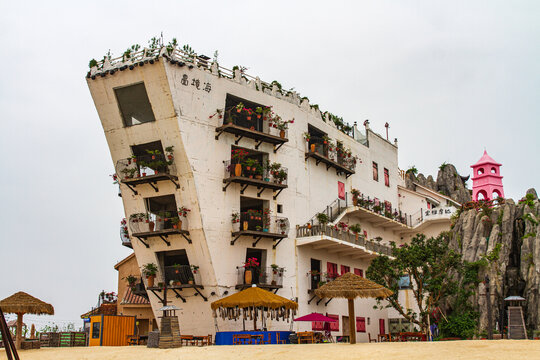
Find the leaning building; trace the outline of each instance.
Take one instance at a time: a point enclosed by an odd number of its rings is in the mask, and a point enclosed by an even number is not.
[[[312,290],[348,271],[363,276],[373,258],[390,252],[389,242],[405,243],[417,232],[434,235],[447,228],[456,202],[420,185],[414,190],[405,188],[402,170],[398,168],[398,144],[373,132],[366,121],[362,127],[345,125],[340,118],[323,112],[293,91],[284,91],[277,82],[266,83],[236,68],[232,71],[210,62],[208,57],[183,52],[177,48],[157,47],[94,63],[86,78],[105,133],[120,189],[126,218],[121,227],[122,244],[133,248],[138,265],[156,264],[156,278],[135,274],[141,281],[132,291],[147,295],[159,326],[160,309],[164,301],[177,306],[181,332],[188,334],[212,334],[218,327],[221,331],[240,329],[243,325],[212,318],[210,302],[255,284],[299,303],[299,314],[319,312],[340,320],[332,325],[333,335],[348,335],[347,301],[339,299],[319,299]],[[407,328],[395,311],[373,309],[374,299],[356,299],[357,339],[367,341],[368,336]],[[271,330],[287,330],[290,324],[268,320],[267,327]],[[409,282],[404,279],[400,298],[409,303]],[[295,330],[318,329],[318,324],[294,323]]]

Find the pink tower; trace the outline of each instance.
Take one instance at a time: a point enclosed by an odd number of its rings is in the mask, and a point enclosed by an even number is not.
[[[473,169],[473,193],[472,197],[474,201],[483,200],[492,200],[498,197],[504,197],[504,194],[502,182],[502,176],[500,176],[500,167],[502,164],[498,163],[488,155],[485,150],[482,158],[475,164],[471,166]]]

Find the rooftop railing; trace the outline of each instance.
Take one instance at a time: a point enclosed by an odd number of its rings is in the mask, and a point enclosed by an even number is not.
[[[340,230],[338,227],[325,225],[305,225],[303,226],[298,226],[296,232],[296,237],[298,238],[314,236],[326,236],[347,242],[356,245],[364,247],[368,250],[390,256],[392,253],[392,248],[389,246],[381,244],[380,241],[371,240],[367,240],[363,234],[356,234],[348,230]]]
[[[157,232],[170,229],[187,230],[188,228],[187,218],[178,216],[178,213],[174,211],[162,211],[157,214],[155,213],[139,213],[130,215],[129,226],[132,234],[152,232]]]
[[[161,174],[176,174],[176,168],[172,156],[163,154],[159,154],[153,155],[150,154],[146,155],[135,156],[130,158],[118,160],[116,164],[116,173],[120,178],[120,180],[126,180]]]
[[[240,231],[259,231],[265,233],[287,235],[290,229],[290,224],[288,218],[275,216],[256,210],[252,210],[240,213],[240,222],[233,224],[235,232]]]
[[[237,266],[237,287],[248,286],[252,284],[256,284],[261,287],[283,287],[283,280],[285,269],[282,267],[276,267],[278,268],[269,267],[264,268],[258,267],[251,267],[247,268],[243,266]],[[246,277],[246,269],[251,273]]]
[[[282,166],[276,167],[277,166],[272,167],[272,164],[264,164],[262,165],[258,163],[255,164],[249,163],[245,160],[240,163],[235,160],[229,160],[224,162],[224,178],[227,179],[235,177],[243,177],[251,179],[260,180],[270,183],[281,185],[287,185],[288,173],[288,169]]]

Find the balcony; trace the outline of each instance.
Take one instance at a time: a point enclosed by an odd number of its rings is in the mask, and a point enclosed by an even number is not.
[[[312,136],[308,144],[308,148],[305,154],[305,160],[307,161],[309,157],[315,159],[317,167],[321,162],[326,165],[326,169],[334,168],[337,175],[344,174],[347,178],[355,173],[356,161],[356,157],[346,152],[341,148],[327,143],[329,142],[321,138]]]
[[[275,290],[274,292],[283,287],[283,277],[285,269],[281,267],[274,268],[272,267],[261,268],[257,267],[253,268],[246,268],[243,266],[237,266],[237,282],[236,289],[240,289],[240,290],[248,288],[255,284],[259,287],[270,290]],[[246,271],[250,271],[247,276]]]
[[[401,232],[403,233],[415,233],[421,231],[426,227],[432,224],[437,223],[450,222],[452,215],[456,212],[457,208],[450,206],[444,207],[438,207],[430,209],[421,209],[416,213],[411,216],[411,223],[412,227]]]
[[[171,235],[180,235],[191,244],[192,242],[189,236],[191,234],[186,229],[188,228],[187,219],[184,217],[179,217],[175,212],[162,212],[158,214],[150,213],[139,213],[130,215],[129,226],[133,237],[138,238],[141,243],[147,248],[149,248],[148,239],[154,237],[158,237],[170,247],[170,242],[167,238]]]
[[[164,266],[161,271],[156,274],[156,278],[154,280],[154,286],[148,287],[148,280],[145,278],[144,280],[147,290],[152,292],[159,300],[163,302],[161,294],[165,289],[171,290],[175,293],[176,297],[181,299],[185,304],[186,300],[181,292],[185,289],[195,289],[196,295],[200,295],[207,302],[207,298],[199,291],[205,287],[202,285],[199,268],[192,265],[173,265],[171,266]]]
[[[171,174],[176,174],[176,168],[171,154],[164,154],[158,153],[139,156],[118,160],[116,164],[116,173],[120,182],[126,185],[136,196],[138,193],[136,189],[137,185],[148,184],[157,192],[159,191],[158,182],[163,181],[171,181],[179,190],[178,177]]]
[[[252,210],[248,210],[250,211],[239,213],[239,222],[233,223],[233,228],[231,244],[232,246],[242,236],[252,236],[255,241],[251,245],[256,248],[257,243],[263,238],[271,239],[274,240],[273,248],[275,249],[280,242],[285,238],[287,238],[290,227],[288,218],[268,215],[269,214],[262,211]]]
[[[121,221],[120,228],[120,236],[122,244],[123,245],[127,247],[132,248],[131,240],[129,236],[126,218]]]
[[[237,183],[241,185],[240,194],[244,194],[244,191],[250,186],[257,188],[257,198],[261,195],[265,189],[273,190],[273,198],[275,201],[283,189],[287,188],[288,170],[279,164],[268,164],[252,167],[245,164],[247,163],[241,163],[230,160],[224,162],[224,178],[223,183],[225,184],[222,190],[226,191],[227,187],[232,183]]]
[[[362,234],[355,234],[349,231],[345,231],[339,230],[334,227],[325,225],[306,225],[304,226],[298,226],[296,230],[297,246],[310,246],[314,249],[319,250],[323,249],[331,253],[346,253],[354,259],[370,259],[382,255],[391,256],[392,250],[390,246],[384,245],[377,241],[370,240],[366,240]]]
[[[288,141],[286,128],[279,130],[272,121],[274,119],[271,115],[267,114],[252,112],[243,107],[233,106],[218,112],[218,117],[223,119],[222,125],[216,128],[217,135],[214,137],[217,141],[221,134],[225,132],[235,135],[235,143],[237,146],[242,138],[249,138],[255,140],[255,150],[263,143],[268,143],[273,145],[274,153],[285,143]]]

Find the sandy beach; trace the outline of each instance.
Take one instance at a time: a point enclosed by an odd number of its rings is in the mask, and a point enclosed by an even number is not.
[[[365,343],[353,345],[345,344],[281,345],[186,347],[166,350],[156,349],[150,349],[143,346],[121,347],[61,348],[45,348],[37,350],[20,351],[21,360],[39,360],[82,359],[86,360],[109,359],[121,360],[142,359],[184,360],[197,359],[215,359],[232,360],[249,358],[274,360],[285,359],[335,360],[346,359],[404,359],[408,360],[427,359],[503,359],[507,360],[518,359],[540,359],[540,341],[521,341],[501,340],[497,341],[458,341],[423,343],[414,342],[402,343]],[[0,352],[0,359],[6,357],[3,348]]]

